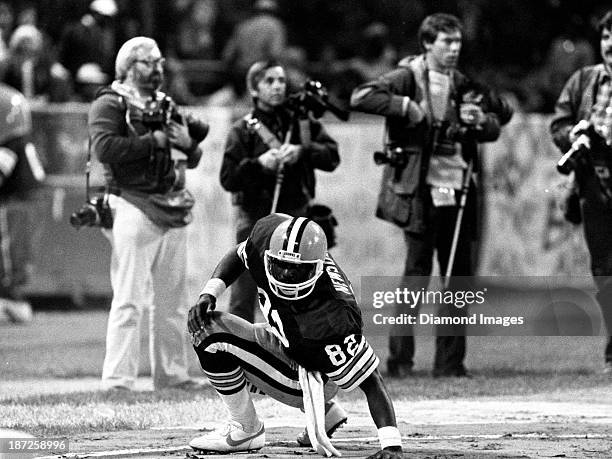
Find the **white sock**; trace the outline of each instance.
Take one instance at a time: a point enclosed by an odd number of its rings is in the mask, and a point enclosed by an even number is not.
[[[237,393],[229,395],[223,394],[219,394],[229,411],[231,420],[240,423],[246,432],[255,432],[261,428],[262,423],[258,417],[249,391],[247,386],[245,386]]]

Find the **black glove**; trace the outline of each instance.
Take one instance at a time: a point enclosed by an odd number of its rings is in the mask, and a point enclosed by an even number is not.
[[[403,454],[401,446],[389,446],[368,457],[367,459],[403,459]]]
[[[199,296],[197,303],[190,309],[188,316],[188,329],[190,333],[194,333],[200,330],[203,326],[210,325],[211,317],[211,312],[216,308],[216,298],[209,294],[205,293]]]

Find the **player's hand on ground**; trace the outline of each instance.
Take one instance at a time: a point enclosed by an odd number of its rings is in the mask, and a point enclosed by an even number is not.
[[[403,453],[401,447],[397,446],[389,447],[385,448],[370,456],[366,459],[403,459]]]
[[[190,309],[188,316],[188,329],[190,333],[194,333],[200,330],[204,326],[209,325],[211,320],[211,314],[216,306],[216,298],[209,294],[205,293],[199,296],[197,303]]]

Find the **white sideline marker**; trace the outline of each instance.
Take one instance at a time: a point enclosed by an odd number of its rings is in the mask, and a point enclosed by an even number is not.
[[[403,436],[402,441],[405,445],[422,441],[474,439],[488,440],[499,439],[540,439],[544,440],[557,439],[612,439],[612,434],[579,434],[551,435],[530,433],[528,434],[504,434],[470,435],[465,434],[459,435],[435,436]],[[128,457],[149,455],[180,452],[193,452],[193,449],[187,446],[182,447],[149,449],[131,449],[85,453],[71,453],[59,455],[37,457],[36,459],[82,459],[116,457]],[[352,437],[350,438],[338,438],[333,441],[336,443],[353,443],[358,442],[363,443],[370,442],[375,443],[379,441],[378,437]]]

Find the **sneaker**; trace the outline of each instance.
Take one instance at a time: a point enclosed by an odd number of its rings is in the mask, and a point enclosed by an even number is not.
[[[347,414],[343,408],[339,404],[332,400],[325,404],[325,432],[330,439],[337,429],[347,422]],[[308,447],[312,446],[307,429],[303,429],[305,430],[297,436],[297,441],[300,446]]]
[[[222,428],[193,439],[188,445],[195,450],[209,452],[244,452],[258,450],[265,446],[265,431],[263,422],[260,428],[255,432],[245,432],[241,424],[234,421],[230,421]]]

